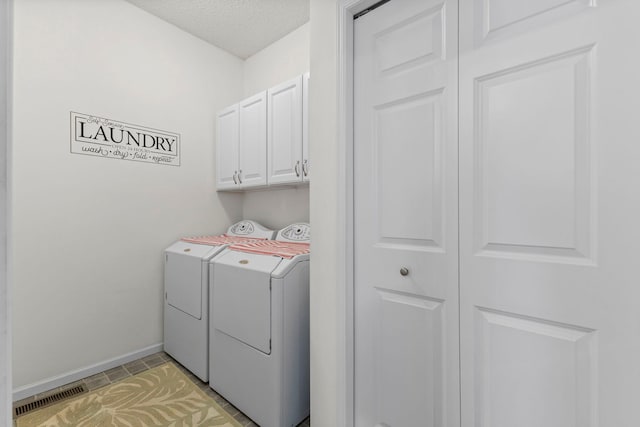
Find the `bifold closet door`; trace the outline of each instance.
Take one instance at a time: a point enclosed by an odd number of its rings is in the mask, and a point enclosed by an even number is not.
[[[393,0],[354,20],[354,97],[355,309],[355,425],[359,427],[459,426],[457,188],[457,0]]]
[[[462,425],[466,427],[634,427],[640,426],[640,225],[640,126],[640,62],[638,54],[640,2],[633,0],[460,0],[460,253]]]

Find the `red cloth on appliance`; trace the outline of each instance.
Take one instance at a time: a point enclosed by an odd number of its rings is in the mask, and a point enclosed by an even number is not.
[[[231,236],[224,234],[223,235],[211,236],[201,236],[187,237],[180,239],[186,242],[207,245],[215,246],[219,246],[233,243],[237,243],[251,241],[259,241],[266,240],[266,238],[257,238],[241,236]]]
[[[303,243],[272,240],[265,240],[261,241],[249,242],[233,244],[228,248],[237,251],[258,254],[279,256],[280,257],[290,259],[295,256],[310,253],[310,243]]]

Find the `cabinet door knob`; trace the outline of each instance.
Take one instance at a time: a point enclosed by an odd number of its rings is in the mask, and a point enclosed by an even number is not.
[[[407,276],[409,274],[409,270],[405,267],[402,267],[400,270],[400,274],[403,276]]]
[[[234,184],[238,184],[236,176],[237,176],[237,171],[234,171],[233,178]]]
[[[242,184],[242,181],[241,176],[242,170],[239,170],[238,174],[238,178],[239,184]]]
[[[302,166],[303,174],[305,177],[308,176],[308,161],[309,160],[305,159]]]
[[[294,169],[297,177],[300,177],[300,170],[299,172],[300,161],[298,160],[295,165]]]

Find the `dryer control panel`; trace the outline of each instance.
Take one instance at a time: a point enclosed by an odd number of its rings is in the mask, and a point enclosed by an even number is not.
[[[310,239],[310,225],[306,223],[294,223],[280,230],[276,236],[276,240],[296,242],[307,243]]]

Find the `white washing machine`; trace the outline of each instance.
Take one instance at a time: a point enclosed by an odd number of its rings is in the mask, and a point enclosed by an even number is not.
[[[211,327],[210,386],[262,427],[284,427],[295,426],[309,415],[310,406],[309,387],[309,250],[310,228],[308,224],[292,224],[278,232],[275,240],[244,244],[231,245],[210,263],[212,322]]]
[[[229,227],[226,234],[215,236],[206,236],[180,239],[165,250],[164,275],[165,292],[164,313],[164,350],[203,381],[208,382],[209,322],[209,273],[208,262],[230,244],[258,239],[273,239],[274,232],[253,221],[241,221]]]

